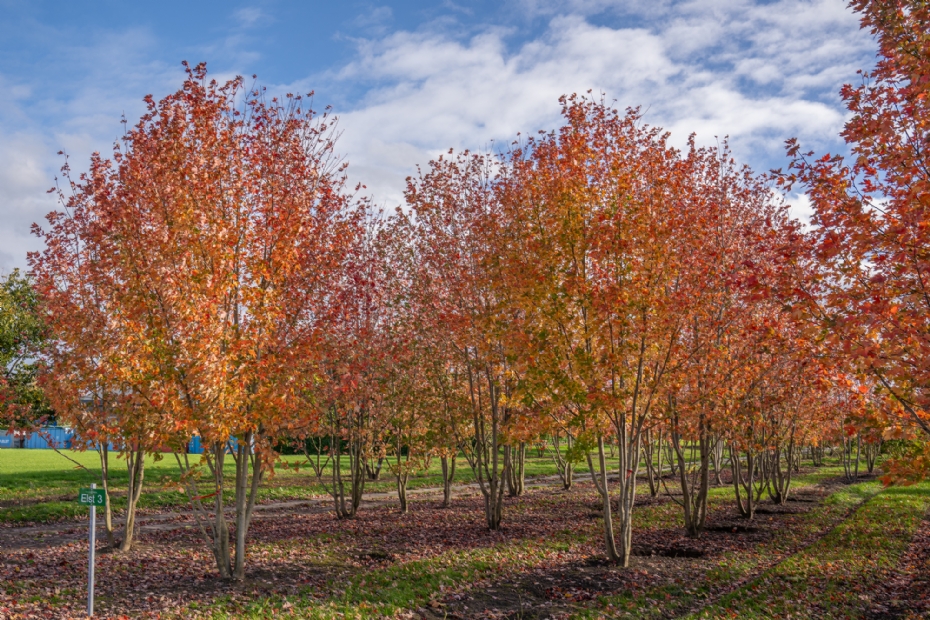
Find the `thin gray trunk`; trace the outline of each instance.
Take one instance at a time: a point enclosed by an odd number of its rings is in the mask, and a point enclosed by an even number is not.
[[[440,457],[443,482],[443,502],[442,507],[447,508],[451,506],[452,484],[454,479],[456,466],[456,455],[453,454],[451,457],[443,456]]]
[[[144,451],[130,449],[127,458],[127,465],[129,477],[127,499],[127,510],[125,520],[124,535],[120,545],[120,550],[125,552],[131,548],[134,539],[136,520],[136,509],[143,485],[144,473]]]

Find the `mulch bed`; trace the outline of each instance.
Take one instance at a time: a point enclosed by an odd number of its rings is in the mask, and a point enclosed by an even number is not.
[[[393,506],[382,504],[363,510],[355,519],[338,521],[327,511],[306,509],[257,513],[251,527],[247,578],[242,584],[219,581],[212,557],[197,529],[181,517],[165,519],[165,527],[143,531],[131,553],[100,553],[97,564],[97,611],[99,616],[160,617],[183,614],[191,603],[204,605],[224,596],[232,610],[264,596],[297,594],[322,599],[337,597],[346,580],[374,569],[429,558],[451,551],[494,547],[503,543],[548,541],[569,532],[574,541],[564,553],[554,553],[527,568],[466,584],[455,584],[415,613],[423,617],[544,617],[561,615],[604,594],[634,594],[665,585],[690,592],[726,554],[750,553],[784,529],[828,493],[828,489],[799,490],[785,507],[761,504],[766,510],[750,524],[736,516],[730,503],[713,503],[702,538],[689,539],[680,528],[635,529],[630,569],[621,569],[602,561],[601,521],[592,517],[600,508],[592,485],[586,481],[567,491],[558,488],[530,489],[523,497],[506,501],[502,530],[487,531],[480,494],[455,498],[453,509],[441,509],[434,499],[412,502],[409,514],[402,515]],[[6,548],[0,558],[0,618],[57,618],[82,615],[85,597],[87,541],[74,540],[37,548]],[[667,505],[672,499],[662,497],[637,499],[638,508]],[[669,616],[684,610],[672,600],[661,603]]]

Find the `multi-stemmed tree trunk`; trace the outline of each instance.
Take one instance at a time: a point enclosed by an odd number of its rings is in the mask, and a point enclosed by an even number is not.
[[[465,445],[465,455],[474,474],[484,498],[486,522],[489,530],[498,530],[501,524],[503,499],[506,486],[505,480],[509,475],[508,464],[501,454],[501,433],[504,415],[500,402],[500,388],[495,379],[491,366],[486,363],[479,373],[470,363],[468,369],[468,382],[472,408],[474,440],[471,446]],[[481,387],[486,383],[487,391]]]
[[[324,471],[332,458],[332,450],[325,449],[324,442],[326,438],[322,436],[313,436],[300,441],[301,447],[304,454],[306,463],[309,464],[318,482],[322,484]]]
[[[670,431],[670,442],[674,449],[678,463],[679,479],[681,487],[682,498],[679,503],[683,509],[685,528],[689,536],[695,537],[700,535],[704,528],[707,514],[707,502],[710,483],[710,458],[716,441],[706,429],[703,416],[698,426],[698,435],[695,446],[695,438],[685,438],[679,429],[677,413],[673,413]],[[697,456],[697,464],[695,467],[695,456]]]
[[[136,510],[143,486],[144,474],[144,451],[134,446],[125,446],[124,451],[128,473],[127,504],[123,539],[120,544],[120,551],[128,551],[133,543],[136,524]]]
[[[669,464],[669,472],[670,476],[675,477],[678,472],[678,463],[676,454],[670,438],[664,442],[660,433],[658,445],[660,456],[664,454],[666,462]],[[660,459],[659,468],[659,472],[660,478],[663,474],[661,461]]]
[[[769,470],[771,474],[769,488],[769,495],[776,504],[783,504],[787,502],[793,473],[796,447],[793,436],[785,447],[777,446],[769,451],[768,458],[770,463]]]
[[[714,484],[718,486],[722,485],[721,473],[723,466],[725,443],[722,438],[717,437],[712,447],[711,456],[714,473]]]
[[[112,508],[110,498],[109,454],[109,442],[105,439],[96,443],[96,449],[98,453],[101,465],[101,472],[102,484],[106,499],[104,509],[104,522],[108,546],[112,548],[116,547],[112,516]]]
[[[555,463],[557,472],[562,483],[563,489],[568,490],[572,488],[573,482],[573,470],[572,451],[574,444],[574,436],[571,432],[565,431],[565,438],[566,454],[562,453],[560,442],[561,433],[557,432],[553,434],[553,444],[552,457]]]
[[[597,441],[597,469],[592,465],[590,454],[588,456],[589,470],[596,489],[601,498],[605,549],[609,560],[627,565],[630,551],[627,539],[624,535],[627,531],[631,531],[627,522],[621,518],[620,530],[621,546],[619,550],[617,546],[611,503],[611,499],[603,435],[599,434]]]
[[[506,478],[507,494],[511,497],[517,497],[522,495],[525,490],[525,464],[526,446],[524,442],[520,442],[516,447],[509,445],[504,446],[505,469],[508,473]]]
[[[825,447],[821,444],[819,444],[810,446],[810,452],[811,456],[812,466],[817,467],[823,466],[824,460],[825,451]]]
[[[644,433],[643,450],[643,459],[646,469],[646,477],[650,492],[650,496],[654,498],[658,496],[661,488],[662,466],[662,431],[650,428]]]
[[[751,449],[745,450],[745,466],[743,465],[740,453],[735,445],[731,444],[730,451],[730,464],[737,508],[740,516],[750,519],[754,518],[756,505],[756,497],[754,485],[756,473],[758,455]]]
[[[407,488],[411,471],[411,452],[409,446],[405,446],[403,440],[403,434],[396,429],[395,435],[394,458],[395,462],[393,467],[399,503],[399,509],[402,514],[407,514],[408,510],[408,503]]]
[[[362,440],[356,436],[351,437],[347,440],[346,450],[342,449],[343,437],[333,434],[331,441],[331,448],[333,452],[333,459],[331,479],[329,490],[334,502],[336,516],[340,519],[352,518],[356,516],[362,500],[366,478],[365,465],[367,461]],[[348,481],[342,470],[344,452],[348,460]]]
[[[867,441],[863,450],[865,457],[868,474],[873,473],[878,457],[881,454],[882,440],[880,437],[876,440]]]
[[[213,492],[203,495],[199,493],[197,473],[190,464],[187,454],[176,452],[175,456],[182,473],[181,478],[189,497],[199,529],[212,551],[220,576],[225,579],[243,580],[245,576],[246,542],[259,487],[265,470],[264,461],[255,449],[256,438],[253,432],[249,431],[230,441],[214,441],[209,443],[204,455],[212,480]],[[235,512],[235,538],[231,547],[229,524],[226,517],[224,494],[228,489],[224,468],[227,454],[233,458],[235,469],[233,489]],[[202,500],[212,498],[212,510],[208,510]]]
[[[854,436],[843,434],[842,439],[842,444],[841,459],[844,470],[844,476],[847,481],[853,481],[858,479],[859,468],[861,453],[861,434],[858,433]]]
[[[455,476],[457,455],[453,453],[451,456],[443,455],[440,458],[443,487],[443,500],[442,507],[447,508],[451,506],[452,490],[452,486]]]
[[[380,476],[384,462],[384,456],[380,456],[375,459],[366,459],[365,466],[367,476],[369,480],[376,481],[380,480]]]
[[[407,514],[408,510],[408,506],[407,487],[410,473],[406,468],[406,463],[401,463],[401,458],[398,456],[397,471],[395,477],[399,503],[399,509],[402,514]]]

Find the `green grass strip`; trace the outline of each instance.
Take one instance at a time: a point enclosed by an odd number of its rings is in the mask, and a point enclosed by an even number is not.
[[[908,546],[930,504],[930,482],[909,487],[894,487],[885,489],[863,504],[858,510],[819,541],[767,571],[759,577],[692,617],[697,618],[766,618],[790,616],[794,618],[861,618],[869,607],[869,594],[872,586],[894,567]]]

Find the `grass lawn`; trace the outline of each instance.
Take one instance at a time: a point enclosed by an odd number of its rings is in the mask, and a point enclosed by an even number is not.
[[[769,618],[773,617],[812,618],[852,618],[865,616],[863,609],[868,608],[877,585],[891,573],[930,507],[930,482],[913,486],[878,490],[878,483],[855,485],[842,495],[872,494],[851,516],[814,544],[791,556],[693,617],[698,618]],[[830,500],[844,501],[840,494],[835,494]]]
[[[100,460],[96,452],[61,451],[65,456],[52,450],[32,450],[0,449],[0,522],[45,522],[77,517],[85,512],[75,502],[79,488],[95,483],[101,487]],[[326,487],[317,482],[310,467],[292,468],[306,461],[302,454],[281,456],[273,475],[266,479],[259,493],[259,502],[298,500],[326,496]],[[179,470],[174,456],[169,453],[158,457],[146,456],[144,491],[139,504],[141,510],[154,510],[171,507],[182,507],[188,504],[187,496],[178,490]],[[125,490],[129,478],[124,462],[115,454],[110,454],[110,478],[112,506],[118,512],[125,507]],[[556,466],[548,452],[541,456],[535,449],[528,448],[525,469],[527,478],[557,475]],[[411,475],[408,486],[411,490],[442,486],[440,462],[434,458],[427,469]],[[379,479],[366,481],[365,493],[393,492],[396,484],[386,462]],[[455,479],[456,484],[467,484],[475,481],[466,459],[459,457]],[[235,475],[232,458],[226,460],[225,468],[229,481]],[[576,476],[588,476],[588,470],[585,463],[576,465]],[[200,457],[191,455],[192,463]],[[327,466],[327,476],[333,470]]]
[[[930,484],[886,489],[873,479],[846,485],[837,480],[842,470],[837,465],[807,469],[795,479],[792,501],[781,507],[764,501],[752,523],[736,517],[729,485],[711,488],[707,531],[697,540],[684,535],[679,507],[668,497],[649,498],[644,488],[634,514],[634,554],[627,570],[602,562],[602,522],[596,494],[585,475],[567,492],[558,485],[529,489],[523,497],[507,499],[502,531],[486,530],[480,495],[457,496],[452,509],[440,509],[435,499],[414,498],[410,513],[401,515],[391,503],[370,506],[352,520],[336,520],[328,510],[306,508],[258,514],[251,528],[247,580],[230,584],[218,580],[211,556],[196,530],[179,516],[142,529],[137,547],[127,554],[105,553],[97,561],[99,614],[170,618],[415,618],[562,617],[603,618],[865,618],[877,603],[876,584],[894,581],[895,570],[930,507]],[[7,549],[0,557],[0,617],[64,617],[80,613],[87,551],[83,525],[77,522],[58,539]],[[92,480],[91,472],[55,465],[64,459],[51,452],[30,451],[29,463],[10,464],[8,459],[26,451],[0,451],[0,473],[23,477],[2,492],[27,489],[38,499],[68,492]],[[265,497],[299,497],[318,492],[307,474],[280,469]],[[170,486],[176,474],[166,458],[148,469],[156,485]],[[552,465],[534,455],[528,459],[528,474],[554,474]],[[420,487],[438,483],[435,468],[416,479]],[[0,543],[17,540],[11,524],[0,530]],[[471,478],[466,464],[460,473],[463,483]],[[156,518],[159,511],[153,503],[147,514]],[[391,488],[390,479],[372,486]]]

